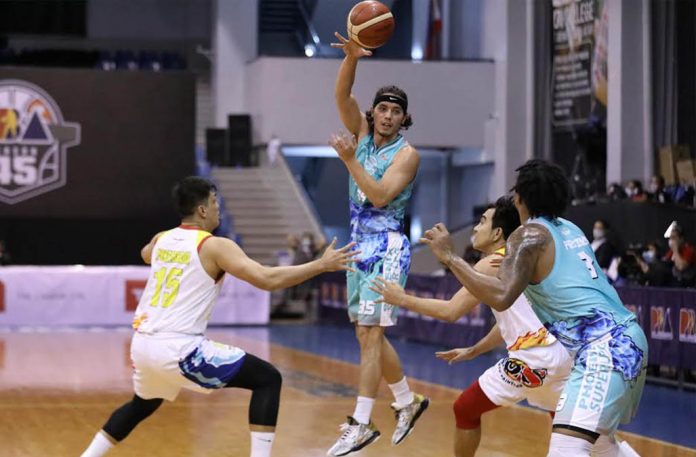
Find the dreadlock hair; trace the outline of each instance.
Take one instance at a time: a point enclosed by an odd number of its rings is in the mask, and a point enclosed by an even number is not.
[[[489,210],[491,208],[495,209],[491,224],[492,229],[501,228],[503,232],[503,236],[504,240],[507,240],[514,230],[520,226],[520,218],[511,196],[507,195],[499,198],[495,203],[488,206]]]
[[[526,206],[531,217],[546,217],[555,218],[560,216],[564,213],[570,198],[570,186],[564,172],[559,166],[540,159],[531,159],[515,170],[518,174],[516,184],[511,190],[517,193],[520,199]]]
[[[385,86],[378,89],[375,95],[375,99],[381,95],[388,94],[393,94],[404,99],[408,104],[408,97],[404,91],[395,85],[388,85],[390,86]],[[370,133],[373,133],[374,129],[373,106],[369,110],[365,111],[366,120],[367,120]],[[413,123],[411,114],[405,112],[404,120],[402,122],[400,129],[407,129],[414,124]]]

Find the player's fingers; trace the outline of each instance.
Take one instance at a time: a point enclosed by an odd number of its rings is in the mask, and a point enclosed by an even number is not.
[[[373,284],[376,284],[383,288],[387,286],[386,280],[382,277],[378,276],[373,280]]]
[[[335,37],[343,44],[347,43],[348,41],[348,39],[344,37],[338,32],[336,32],[338,31],[334,32]]]
[[[351,250],[357,243],[354,241],[353,241],[340,248],[341,253],[342,252],[346,252]]]
[[[431,240],[427,238],[419,238],[419,242],[428,245],[430,245]]]
[[[337,241],[337,238],[335,237],[334,236],[329,246],[330,249],[334,249]]]

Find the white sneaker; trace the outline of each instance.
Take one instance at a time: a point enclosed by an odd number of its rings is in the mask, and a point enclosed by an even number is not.
[[[347,422],[343,424],[339,427],[343,433],[327,453],[328,456],[342,456],[357,451],[374,442],[379,438],[380,433],[372,421],[368,424],[360,424],[352,417],[348,415]]]
[[[427,408],[429,404],[429,399],[419,394],[414,393],[414,399],[412,403],[402,408],[397,408],[396,404],[392,404],[392,408],[394,409],[397,422],[395,430],[392,437],[392,444],[396,445],[402,442],[412,431],[415,425],[415,423],[421,415]]]

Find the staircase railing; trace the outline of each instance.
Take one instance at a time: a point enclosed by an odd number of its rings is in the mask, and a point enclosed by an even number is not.
[[[291,170],[282,152],[276,155],[272,164],[262,146],[257,150],[260,168],[277,168],[284,174],[291,184],[294,193],[301,205],[305,214],[308,218],[318,246],[322,246],[327,242],[326,237],[321,225],[319,216],[309,196],[302,185],[298,182]]]

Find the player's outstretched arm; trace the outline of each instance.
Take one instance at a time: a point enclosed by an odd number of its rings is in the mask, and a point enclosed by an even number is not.
[[[365,49],[361,47],[356,43],[343,37],[337,32],[334,33],[339,42],[330,44],[332,47],[339,48],[344,51],[345,57],[340,66],[336,81],[335,92],[335,98],[337,107],[341,120],[350,133],[359,139],[368,133],[368,125],[364,114],[360,111],[358,103],[352,94],[352,88],[354,83],[358,60],[360,57],[372,55],[371,51]]]
[[[497,323],[495,324],[489,333],[480,340],[473,347],[457,348],[447,351],[440,351],[435,353],[437,358],[447,361],[450,364],[467,360],[471,360],[478,356],[486,353],[503,344],[504,342]]]
[[[443,300],[422,298],[407,294],[401,286],[394,282],[386,281],[383,277],[378,277],[369,288],[383,297],[376,302],[383,302],[400,307],[447,322],[454,322],[468,313],[480,303],[479,299],[469,292],[466,288],[462,288],[449,300]],[[484,274],[495,275],[497,267],[493,266],[490,257],[486,257],[478,262],[474,268]]]
[[[513,232],[507,242],[507,254],[500,267],[497,276],[488,276],[476,271],[462,259],[453,253],[452,244],[446,227],[441,222],[425,233],[421,241],[429,246],[438,259],[450,269],[464,286],[482,302],[499,311],[507,310],[530,283],[534,273],[539,256],[549,240],[550,236],[549,232],[541,226],[536,224],[524,225]]]
[[[262,265],[247,256],[239,246],[231,240],[224,238],[214,237],[202,245],[201,256],[210,256],[218,268],[261,289],[268,290],[274,290],[293,286],[325,272],[344,270],[352,271],[350,264],[354,263],[354,258],[361,251],[350,251],[356,243],[350,243],[339,249],[335,249],[336,239],[334,238],[321,257],[315,260],[297,266],[270,267]]]
[[[141,256],[144,262],[149,265],[151,264],[151,258],[153,250],[157,240],[164,232],[159,232],[152,238],[150,242],[141,249]]]
[[[358,187],[375,207],[379,208],[387,205],[415,178],[420,160],[417,150],[409,145],[401,149],[396,155],[392,163],[380,180],[375,180],[365,169],[355,156],[357,145],[355,138],[344,134],[333,134],[328,142],[338,153],[339,158],[343,161]]]

